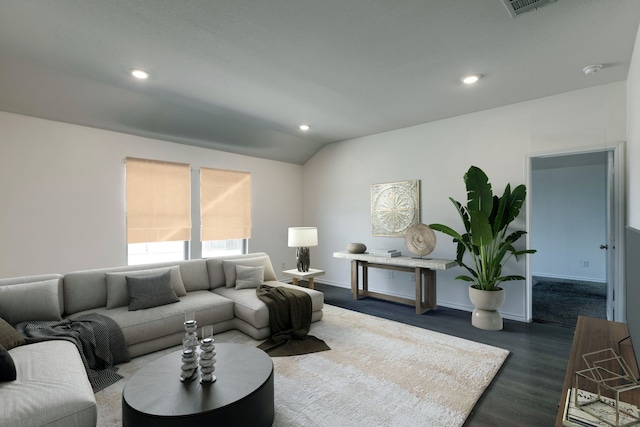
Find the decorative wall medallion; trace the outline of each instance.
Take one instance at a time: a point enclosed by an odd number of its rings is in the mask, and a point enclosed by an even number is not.
[[[373,236],[403,236],[408,228],[412,225],[420,222],[420,180],[406,181],[371,185],[371,227]]]

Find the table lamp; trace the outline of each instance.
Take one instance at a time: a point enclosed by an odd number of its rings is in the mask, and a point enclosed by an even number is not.
[[[317,227],[288,227],[288,247],[296,247],[297,269],[301,272],[308,272],[310,263],[309,247],[318,245]]]

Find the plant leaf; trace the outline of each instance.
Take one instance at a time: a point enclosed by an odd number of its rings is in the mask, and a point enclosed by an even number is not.
[[[434,230],[437,231],[441,232],[450,236],[454,239],[454,241],[462,240],[462,236],[456,231],[446,225],[434,223],[435,224],[430,224],[429,227]]]
[[[483,212],[487,218],[490,216],[493,206],[493,195],[491,185],[486,174],[479,168],[475,166],[471,166],[464,176],[467,192],[467,209],[469,212],[478,211]],[[473,214],[469,215],[473,218]]]
[[[482,211],[471,211],[471,234],[472,244],[475,246],[480,246],[491,245],[494,239],[493,231],[488,218]]]

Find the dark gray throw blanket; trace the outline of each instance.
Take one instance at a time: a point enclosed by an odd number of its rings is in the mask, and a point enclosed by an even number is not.
[[[256,290],[257,296],[268,306],[271,332],[271,337],[257,347],[275,357],[305,354],[320,351],[331,350],[324,341],[308,334],[311,323],[312,310],[311,297],[305,292],[299,290],[282,287],[274,287],[266,285],[260,285]]]
[[[91,313],[60,321],[28,321],[16,325],[16,329],[24,336],[27,343],[32,343],[57,339],[72,341],[78,349],[94,392],[101,390],[123,378],[117,372],[116,364],[130,361],[130,356],[121,329],[113,319],[97,313]]]

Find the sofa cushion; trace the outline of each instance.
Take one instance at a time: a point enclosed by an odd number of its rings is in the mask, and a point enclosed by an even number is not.
[[[106,308],[111,309],[118,307],[128,306],[130,302],[130,296],[126,276],[133,277],[152,275],[169,271],[171,272],[171,283],[175,293],[178,296],[186,296],[186,291],[183,283],[179,266],[172,266],[172,267],[138,270],[119,272],[108,272],[105,274],[106,278],[107,294],[107,301]]]
[[[264,274],[264,280],[269,281],[276,281],[277,279],[268,255],[262,255],[264,256],[252,257],[254,258],[226,259],[222,260],[223,268],[225,277],[226,287],[230,288],[235,286],[236,278],[236,265],[250,266],[255,267],[260,266],[264,266],[265,269]]]
[[[14,381],[16,378],[16,371],[14,362],[9,352],[0,344],[0,382]]]
[[[235,288],[238,289],[256,288],[264,283],[264,266],[253,267],[240,265],[236,265],[236,279]]]
[[[5,319],[0,318],[0,345],[1,345],[8,350],[18,346],[24,345],[26,343],[24,338],[14,327],[4,320]]]
[[[172,335],[178,333],[184,334],[184,312],[189,311],[195,311],[198,326],[202,326],[226,321],[234,318],[234,302],[208,291],[194,291],[181,298],[179,303],[165,305],[137,311],[128,311],[128,307],[120,307],[113,309],[101,309],[86,311],[103,314],[115,320],[122,330],[127,346]],[[75,315],[80,315],[87,312],[80,312]],[[175,344],[179,344],[182,340],[178,340]]]
[[[41,321],[62,320],[61,313],[59,295],[59,279],[51,279],[43,281],[0,286],[0,316],[13,325],[25,321],[39,320]],[[26,300],[30,303],[25,304]]]
[[[234,312],[236,317],[248,323],[258,329],[268,327],[269,325],[269,313],[266,304],[257,297],[255,289],[246,289],[222,288],[222,287],[211,291],[234,301]],[[318,291],[274,281],[265,281],[265,284],[271,286],[280,286],[297,289],[307,293],[311,296],[312,310],[314,312],[322,310],[324,303],[324,294]]]
[[[166,270],[164,273],[140,276],[125,276],[129,290],[130,300],[128,310],[132,311],[151,308],[180,301],[173,288],[171,282],[171,271]]]
[[[97,426],[97,412],[96,401],[79,352],[75,344],[65,340],[53,340],[21,346],[10,350],[16,369],[17,377],[16,381],[1,383],[0,388],[0,400],[3,408],[11,408],[11,410],[0,410],[0,426],[27,426],[68,427]]]

